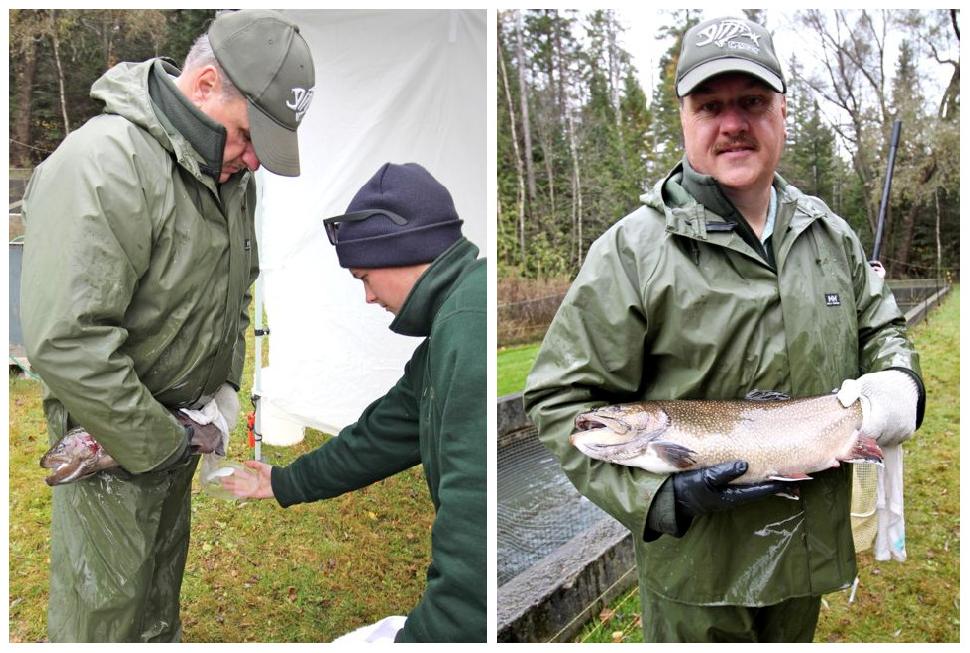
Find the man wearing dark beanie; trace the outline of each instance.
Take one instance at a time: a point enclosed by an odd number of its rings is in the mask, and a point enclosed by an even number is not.
[[[399,642],[484,642],[486,625],[486,503],[485,389],[486,371],[486,260],[477,258],[478,248],[462,236],[461,223],[449,192],[418,163],[386,164],[356,193],[345,214],[323,221],[330,241],[336,248],[340,264],[364,283],[367,303],[377,303],[395,315],[389,329],[399,334],[424,337],[393,389],[367,407],[357,422],[343,429],[338,436],[283,468],[252,461],[245,463],[259,471],[259,487],[252,491],[237,486],[231,478],[223,483],[240,497],[275,498],[283,506],[335,497],[422,463],[435,510],[427,589],[395,638]]]

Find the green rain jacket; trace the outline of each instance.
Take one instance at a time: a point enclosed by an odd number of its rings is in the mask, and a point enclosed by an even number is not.
[[[29,361],[45,383],[44,407],[52,442],[74,425],[83,425],[123,468],[53,489],[48,635],[51,641],[176,641],[180,639],[179,594],[189,542],[191,479],[198,457],[188,456],[185,432],[165,408],[193,404],[226,382],[238,385],[242,369],[250,285],[259,272],[254,231],[255,190],[250,172],[239,173],[220,185],[201,168],[220,169],[225,132],[178,93],[169,77],[179,71],[161,60],[115,66],[93,85],[91,95],[105,104],[104,112],[73,132],[33,174],[25,198],[26,237],[22,281],[22,324]],[[174,125],[173,119],[205,149],[201,155]],[[155,100],[166,105],[165,113],[152,107]]]
[[[254,228],[255,188],[250,171],[236,175],[220,186],[200,169],[201,157],[178,131],[158,119],[148,93],[148,79],[155,65],[174,75],[179,72],[161,59],[116,65],[92,86],[92,96],[105,104],[104,112],[70,134],[55,152],[35,170],[25,194],[24,215],[27,225],[22,282],[22,323],[28,358],[46,386],[44,405],[52,441],[76,424],[83,425],[126,471],[140,473],[159,467],[185,447],[185,432],[165,407],[190,405],[228,381],[238,387],[243,365],[250,286],[259,272]]]
[[[741,398],[752,389],[782,391],[796,397],[830,393],[845,379],[893,367],[918,372],[918,359],[905,334],[905,323],[887,286],[871,271],[859,241],[849,226],[817,198],[806,196],[777,176],[774,181],[778,202],[771,257],[754,249],[735,222],[722,217],[735,211],[711,178],[693,173],[687,185],[683,164],[641,198],[645,205],[612,226],[595,242],[550,327],[528,380],[523,401],[545,445],[558,457],[568,477],[580,491],[633,532],[641,588],[671,600],[698,605],[771,605],[792,597],[818,595],[849,586],[857,572],[849,518],[851,467],[846,465],[813,474],[813,480],[801,483],[801,501],[774,496],[727,511],[696,518],[682,538],[647,533],[648,515],[654,501],[670,501],[670,506],[657,506],[657,514],[673,515],[672,493],[658,492],[668,476],[590,459],[568,444],[575,416],[595,406],[636,400]]]
[[[368,406],[357,421],[315,451],[300,457],[289,466],[272,468],[272,485],[275,498],[283,506],[333,497],[365,486],[421,463],[436,513],[431,534],[431,563],[427,571],[427,587],[418,605],[410,612],[396,639],[407,642],[484,642],[486,638],[486,341],[486,260],[476,258],[479,249],[463,238],[442,253],[416,282],[390,329],[404,335],[425,337],[405,367],[404,374],[388,393]]]

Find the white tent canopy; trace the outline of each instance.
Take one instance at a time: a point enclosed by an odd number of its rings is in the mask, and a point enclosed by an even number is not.
[[[261,278],[270,335],[270,366],[261,371],[255,391],[259,396],[263,438],[272,444],[277,416],[331,433],[355,421],[363,409],[393,386],[418,341],[388,331],[392,316],[376,305],[365,305],[363,285],[338,265],[335,252],[323,232],[322,219],[344,212],[354,193],[386,162],[419,162],[452,193],[465,235],[485,252],[486,127],[485,122],[485,12],[472,10],[366,11],[305,10],[283,12],[296,22],[312,51],[316,77],[313,101],[299,131],[302,176],[288,179],[261,171],[258,175],[261,197],[258,215]]]

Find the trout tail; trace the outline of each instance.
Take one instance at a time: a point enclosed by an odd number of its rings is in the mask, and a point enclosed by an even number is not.
[[[875,439],[864,435],[859,435],[848,457],[844,462],[854,463],[883,464],[883,454]]]

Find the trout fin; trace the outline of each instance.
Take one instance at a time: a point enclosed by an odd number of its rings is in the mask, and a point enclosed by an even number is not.
[[[791,399],[790,395],[782,392],[761,390],[756,389],[751,391],[745,396],[745,400],[752,401],[782,401]]]
[[[667,441],[660,440],[649,443],[661,460],[679,469],[687,469],[696,462],[694,451],[682,445]]]
[[[785,475],[772,475],[767,478],[770,480],[785,481],[789,481],[793,482],[798,481],[812,480],[812,477],[802,472],[795,472]]]
[[[883,465],[883,454],[875,439],[864,435],[860,435],[849,454],[849,456],[844,462],[860,464],[861,463]]]

